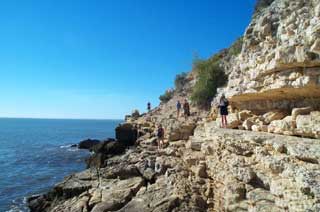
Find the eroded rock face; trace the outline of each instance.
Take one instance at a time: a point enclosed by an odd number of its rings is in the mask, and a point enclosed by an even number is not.
[[[232,106],[241,109],[247,109],[261,114],[276,109],[287,109],[307,107],[311,105],[316,106],[318,110],[320,106],[320,56],[319,52],[320,22],[319,9],[320,2],[316,0],[305,1],[303,0],[275,0],[271,5],[263,10],[255,16],[250,24],[247,28],[243,40],[242,53],[228,65],[229,81],[227,87],[220,90],[220,93],[225,93],[230,99]]]
[[[138,132],[134,125],[129,123],[124,123],[126,124],[119,125],[116,129],[116,137],[117,141],[118,141],[124,144],[125,145],[134,145],[134,144],[138,137]]]
[[[317,211],[319,207],[318,199],[320,198],[318,189],[320,184],[319,171],[318,167],[320,156],[317,152],[320,147],[319,140],[306,139],[289,136],[283,136],[265,133],[261,133],[223,129],[217,129],[211,121],[196,129],[194,137],[189,142],[198,144],[197,151],[192,150],[193,144],[189,145],[192,152],[184,151],[189,158],[193,155],[197,162],[190,163],[191,169],[195,168],[195,174],[197,174],[197,168],[200,164],[199,161],[206,161],[206,172],[214,185],[213,194],[214,198],[213,211]]]

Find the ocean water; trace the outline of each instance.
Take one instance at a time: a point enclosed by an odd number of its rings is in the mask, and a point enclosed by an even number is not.
[[[114,137],[114,129],[122,120],[61,120],[39,119],[8,119],[0,118],[0,211],[28,211],[25,203],[26,197],[35,194],[46,192],[55,184],[71,173],[77,172],[85,169],[84,159],[90,154],[87,150],[79,150],[69,146],[87,138],[106,139],[104,138]]]

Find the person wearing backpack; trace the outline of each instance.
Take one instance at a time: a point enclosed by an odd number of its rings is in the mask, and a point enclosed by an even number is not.
[[[176,105],[177,111],[177,117],[178,119],[180,115],[181,105],[180,101],[178,100]]]
[[[220,113],[222,120],[221,118],[222,124],[221,126],[224,128],[227,128],[227,121],[228,109],[229,103],[227,99],[223,93],[220,99],[218,108],[220,109]]]
[[[187,119],[190,115],[190,106],[187,99],[186,98],[183,106],[185,118],[187,121]]]
[[[159,149],[163,148],[164,140],[164,133],[165,135],[164,129],[160,123],[157,131],[158,143],[158,149]]]

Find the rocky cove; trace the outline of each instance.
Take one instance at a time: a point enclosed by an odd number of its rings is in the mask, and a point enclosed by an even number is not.
[[[176,101],[190,97],[190,89],[195,83],[197,74],[192,70],[188,75],[188,81],[182,90],[174,93],[172,98],[146,114],[127,116],[126,121],[116,129],[116,140],[95,143],[90,149],[94,152],[87,161],[88,169],[67,177],[46,194],[28,198],[30,211],[91,211],[95,212],[106,211],[265,211],[320,211],[320,24],[320,2],[316,0],[274,0],[254,16],[243,37],[243,42],[240,55],[230,57],[222,56],[222,64],[228,77],[227,85],[220,88],[209,112],[195,106],[191,106],[191,116],[186,120],[182,117],[177,117],[175,107]],[[219,128],[220,118],[215,106],[220,94],[225,94],[230,101],[228,121],[228,129]],[[160,122],[165,128],[165,138],[168,143],[166,148],[158,150],[155,131]]]

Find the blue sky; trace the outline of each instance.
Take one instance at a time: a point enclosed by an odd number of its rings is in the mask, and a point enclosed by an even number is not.
[[[220,49],[227,47],[238,37],[242,35],[251,18],[254,0],[234,0],[230,1],[212,0],[30,0],[26,1],[16,0],[2,0],[0,4],[0,117],[66,118],[92,118],[96,119],[113,118],[122,118],[133,109],[145,110],[147,101],[157,106],[159,95],[172,86],[175,75],[191,69],[192,60],[195,53],[204,58],[208,57]]]

